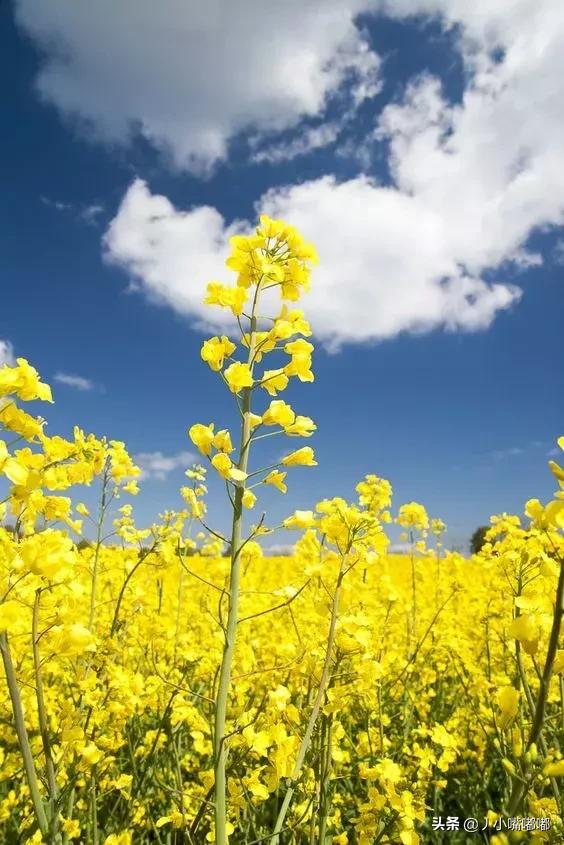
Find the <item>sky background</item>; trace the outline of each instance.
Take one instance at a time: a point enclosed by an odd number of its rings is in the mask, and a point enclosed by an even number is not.
[[[320,466],[291,472],[287,496],[268,490],[260,501],[271,523],[328,495],[353,496],[355,485],[368,471],[391,479],[395,506],[416,499],[448,523],[450,544],[465,545],[472,530],[498,511],[521,512],[526,498],[551,496],[553,484],[545,462],[561,429],[564,403],[562,355],[564,248],[564,7],[549,0],[478,0],[470,5],[457,0],[322,0],[273,6],[253,0],[149,3],[144,0],[79,4],[64,0],[21,0],[0,5],[0,50],[3,121],[2,144],[0,357],[25,356],[54,387],[55,404],[47,409],[48,433],[70,434],[73,424],[125,442],[147,471],[135,510],[142,524],[167,507],[181,507],[178,489],[193,448],[185,433],[193,422],[235,424],[230,397],[198,355],[212,312],[200,304],[210,278],[231,279],[223,265],[230,233],[249,230],[264,209],[297,224],[321,255],[310,293],[301,303],[315,330],[314,384],[293,386],[283,397],[318,423],[312,444]],[[214,525],[225,528],[227,513],[220,485],[210,483],[210,508]],[[260,447],[266,461],[280,452],[279,444]]]

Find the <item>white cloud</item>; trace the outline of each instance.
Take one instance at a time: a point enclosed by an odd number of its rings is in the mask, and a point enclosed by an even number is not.
[[[40,201],[46,206],[55,210],[59,212],[69,211],[73,209],[73,205],[70,203],[52,199],[44,195],[40,195]]]
[[[554,247],[552,255],[552,259],[554,263],[560,265],[564,265],[564,238],[559,238],[556,243]]]
[[[490,454],[494,461],[499,461],[504,460],[508,458],[519,457],[525,453],[525,449],[522,447],[515,446],[492,451]]]
[[[257,205],[296,222],[318,246],[322,260],[307,307],[319,336],[335,346],[344,341],[364,341],[437,328],[476,330],[489,326],[497,313],[519,300],[520,290],[506,283],[510,272],[541,263],[541,257],[526,250],[532,231],[564,223],[564,102],[563,91],[564,11],[558,0],[328,0],[289,0],[283,3],[169,0],[157,5],[146,0],[73,4],[65,0],[17,0],[17,20],[45,53],[37,81],[40,94],[67,115],[88,122],[91,137],[126,144],[137,132],[168,155],[177,167],[208,168],[227,155],[229,140],[243,130],[256,142],[251,152],[262,160],[281,161],[336,140],[340,123],[327,116],[327,103],[336,92],[349,98],[340,113],[354,118],[356,104],[378,91],[380,63],[355,20],[361,12],[382,12],[396,18],[435,16],[453,31],[466,68],[464,98],[457,104],[446,103],[439,80],[428,76],[412,81],[403,100],[389,104],[379,117],[372,141],[376,146],[388,143],[393,185],[384,188],[365,175],[341,184],[330,176],[303,184],[272,189]],[[125,268],[148,296],[202,322],[211,313],[201,305],[204,283],[224,272],[225,238],[248,223],[227,224],[215,208],[205,206],[182,212],[137,182],[128,192],[106,238],[108,257]],[[357,152],[369,160],[364,138]],[[500,285],[486,283],[496,270]],[[292,130],[280,140],[272,134]]]
[[[80,391],[92,391],[95,387],[94,383],[89,379],[76,375],[61,372],[57,372],[54,377],[55,381]]]
[[[93,203],[84,205],[56,200],[50,198],[41,194],[40,199],[43,204],[59,212],[67,212],[76,214],[83,222],[89,225],[94,225],[104,210],[104,206],[99,203]]]
[[[226,156],[228,141],[241,130],[284,130],[295,126],[304,118],[323,114],[328,98],[347,83],[355,104],[377,92],[379,61],[354,23],[355,16],[366,8],[367,0],[287,0],[274,6],[261,0],[238,0],[237,4],[218,0],[163,0],[159,4],[148,0],[99,0],[95,3],[70,3],[66,0],[17,0],[16,20],[40,47],[45,56],[36,83],[42,98],[56,105],[65,116],[87,123],[88,133],[110,143],[126,143],[137,133],[171,157],[180,168],[205,169]]]
[[[104,206],[99,203],[93,203],[80,208],[79,214],[83,221],[89,225],[94,225],[100,216],[104,211]]]
[[[564,224],[564,172],[560,164],[564,155],[564,102],[563,91],[564,51],[564,7],[553,0],[472,0],[391,0],[385,5],[396,15],[414,13],[440,13],[447,25],[459,24],[461,50],[469,73],[462,103],[452,108],[444,101],[437,81],[429,77],[412,86],[404,103],[387,107],[380,122],[381,132],[391,138],[394,179],[401,190],[417,196],[430,207],[453,219],[449,230],[455,254],[470,267],[495,266],[518,250],[535,227]]]
[[[290,160],[327,146],[336,141],[342,128],[341,122],[329,122],[301,131],[297,137],[266,146],[253,153],[251,157],[253,161],[258,163],[265,162],[273,163]]]
[[[391,554],[401,555],[405,555],[410,553],[412,549],[411,544],[407,542],[403,543],[401,542],[389,544],[388,552]]]
[[[312,293],[304,303],[318,335],[331,344],[392,337],[403,331],[427,331],[437,327],[477,331],[490,325],[497,313],[517,302],[522,292],[506,281],[516,273],[543,262],[541,256],[528,250],[527,243],[532,232],[564,224],[564,95],[564,8],[553,0],[474,0],[395,0],[366,3],[364,9],[383,9],[392,16],[439,15],[446,27],[455,27],[466,70],[464,95],[460,104],[446,102],[439,79],[426,75],[411,82],[402,101],[390,103],[379,117],[373,139],[375,146],[387,142],[393,185],[385,187],[364,176],[341,183],[331,176],[292,186],[273,188],[256,206],[294,222],[318,247],[322,264],[315,274]],[[200,320],[206,314],[200,303],[205,280],[223,274],[224,239],[245,223],[226,224],[215,208],[201,207],[182,213],[138,184],[131,188],[108,233],[108,254],[130,272],[148,295]],[[496,273],[498,284],[486,283]]]
[[[263,551],[266,556],[290,556],[294,554],[295,548],[295,544],[287,543],[280,543],[278,544],[273,544],[269,546],[264,548]]]
[[[320,259],[311,294],[303,299],[318,336],[335,345],[345,341],[363,341],[393,337],[403,331],[424,332],[442,326],[451,329],[476,330],[489,327],[498,310],[506,308],[519,297],[519,291],[508,285],[489,285],[463,267],[450,243],[450,221],[418,198],[392,188],[381,187],[363,176],[340,184],[331,176],[311,182],[267,193],[259,205],[270,215],[287,219],[299,227],[318,247]]]
[[[104,239],[107,258],[127,270],[136,280],[135,284],[154,301],[170,305],[180,312],[207,321],[209,317],[210,307],[202,305],[206,282],[223,273],[223,261],[227,255],[226,237],[239,230],[239,226],[225,227],[223,217],[215,208],[204,206],[185,212],[177,211],[166,197],[152,194],[143,181],[137,179],[130,187],[123,199],[117,215],[111,222]]]
[[[361,341],[391,337],[402,331],[426,331],[440,325],[471,330],[487,327],[499,309],[505,308],[518,298],[519,292],[507,285],[490,285],[462,271],[449,249],[446,221],[415,198],[395,190],[379,187],[363,176],[338,185],[334,178],[329,177],[268,193],[258,204],[263,211],[293,221],[318,247],[321,265],[316,269],[311,292],[303,300],[317,336],[334,346],[345,341]],[[221,312],[202,305],[206,281],[227,276],[224,264],[228,236],[250,226],[239,221],[227,226],[216,208],[200,207],[187,212],[177,211],[165,197],[151,194],[146,185],[138,180],[132,184],[105,238],[108,259],[123,266],[134,276],[140,289],[155,301],[167,304],[201,323],[216,318],[216,326],[230,319]]]
[[[142,470],[140,478],[145,479],[153,479],[161,481],[165,481],[169,474],[175,470],[180,469],[186,470],[195,458],[194,454],[187,451],[183,451],[173,455],[164,455],[161,451],[138,453],[134,457],[135,462]]]
[[[0,366],[8,365],[9,366],[13,366],[15,362],[14,350],[12,345],[9,341],[4,339],[0,339]]]

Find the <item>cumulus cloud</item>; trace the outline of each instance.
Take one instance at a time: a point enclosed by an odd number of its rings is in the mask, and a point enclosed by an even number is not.
[[[439,79],[428,75],[412,80],[402,98],[387,105],[378,117],[371,142],[387,149],[392,183],[384,186],[366,175],[341,183],[331,176],[299,184],[274,188],[257,202],[257,209],[289,219],[318,245],[321,262],[307,306],[318,335],[333,344],[392,337],[403,331],[421,332],[437,328],[476,330],[488,327],[497,314],[517,302],[522,292],[507,280],[543,259],[527,247],[532,232],[564,224],[564,99],[561,95],[564,46],[564,13],[552,0],[478,0],[470,4],[462,0],[383,0],[379,3],[365,3],[365,10],[381,10],[394,17],[435,16],[453,30],[466,67],[465,91],[459,104],[446,101]],[[108,254],[137,278],[140,286],[151,296],[199,319],[203,281],[220,274],[226,235],[249,226],[243,222],[225,223],[216,209],[202,207],[182,213],[138,185],[131,188],[108,234]],[[274,147],[273,157],[283,157],[288,146]]]
[[[152,194],[144,181],[137,179],[131,185],[124,197],[117,214],[111,222],[104,238],[106,258],[124,268],[133,278],[133,288],[138,288],[155,302],[170,305],[181,313],[205,320],[209,317],[209,307],[202,305],[206,281],[224,273],[223,262],[227,255],[226,237],[241,230],[241,225],[226,226],[222,215],[213,207],[201,206],[189,211],[178,211],[166,197]]]
[[[274,6],[261,0],[240,0],[236,4],[217,0],[164,0],[158,4],[147,0],[99,0],[95,3],[77,4],[62,0],[16,0],[16,19],[42,50],[44,59],[37,79],[38,93],[66,116],[86,124],[90,133],[110,143],[125,143],[138,134],[169,155],[177,167],[204,170],[226,156],[230,138],[242,130],[272,131],[293,128],[304,118],[322,114],[329,98],[346,84],[355,105],[378,91],[379,60],[355,24],[355,16],[366,8],[366,0],[288,0]]]
[[[9,341],[4,339],[0,339],[0,366],[8,365],[9,366],[13,366],[15,362],[14,350],[12,345]]]
[[[258,204],[260,210],[295,223],[318,247],[320,259],[311,293],[303,299],[317,336],[334,347],[345,341],[362,341],[392,337],[402,331],[427,331],[439,325],[470,330],[488,327],[498,310],[507,307],[518,298],[520,292],[508,285],[490,285],[460,268],[449,247],[447,222],[418,200],[394,189],[379,187],[364,176],[340,184],[331,176],[297,186],[269,191]],[[199,207],[189,211],[179,211],[163,196],[153,195],[141,180],[133,182],[108,230],[105,241],[108,259],[123,266],[137,281],[137,286],[154,300],[168,305],[200,322],[212,319],[211,308],[201,305],[207,280],[227,276],[223,263],[227,254],[226,239],[235,232],[250,230],[250,224],[238,220],[228,226],[215,208]],[[222,312],[216,311],[216,326],[229,319]]]
[[[62,372],[57,372],[54,377],[54,381],[84,392],[94,390],[95,386],[93,382],[90,379],[77,375],[70,374]]]
[[[174,455],[165,455],[160,451],[146,452],[139,453],[134,456],[135,463],[141,468],[141,479],[154,479],[160,481],[165,481],[170,473],[178,469],[186,470],[194,460],[194,455],[186,450]]]
[[[357,20],[361,13],[385,14],[395,18],[434,17],[450,30],[466,67],[461,102],[448,102],[438,79],[429,75],[412,80],[405,91],[376,116],[370,142],[387,154],[392,183],[381,185],[368,174],[340,183],[332,175],[300,184],[274,187],[259,200],[256,208],[288,218],[318,245],[322,263],[307,305],[317,334],[329,344],[380,339],[442,327],[455,331],[487,328],[499,313],[518,301],[521,291],[508,280],[543,259],[527,248],[532,232],[564,224],[564,99],[562,95],[564,20],[561,5],[553,0],[305,0],[290,0],[275,7],[253,0],[238,3],[168,0],[157,7],[146,0],[124,0],[119,4],[72,4],[64,0],[17,0],[17,20],[44,50],[37,83],[40,93],[64,113],[88,121],[95,137],[124,144],[137,133],[165,152],[178,167],[208,168],[227,155],[229,140],[241,131],[250,134],[252,155],[276,163],[339,140],[339,125],[328,116],[327,103],[338,93],[340,110],[353,122],[357,103],[379,90],[380,64]],[[137,181],[129,189],[105,237],[107,257],[127,270],[135,285],[156,302],[166,303],[200,323],[210,315],[200,304],[206,280],[222,275],[226,236],[250,228],[247,221],[225,221],[218,210],[208,205],[181,211]],[[277,140],[273,133],[291,131]]]
[[[509,285],[488,283],[464,268],[451,245],[449,221],[416,197],[393,188],[382,187],[363,176],[340,184],[332,176],[300,185],[270,191],[259,204],[269,215],[290,220],[317,244],[321,263],[306,307],[313,316],[317,335],[335,345],[343,341],[363,341],[393,337],[403,331],[424,332],[440,326],[450,329],[476,330],[489,327],[498,310],[506,308],[519,297],[519,290]]]

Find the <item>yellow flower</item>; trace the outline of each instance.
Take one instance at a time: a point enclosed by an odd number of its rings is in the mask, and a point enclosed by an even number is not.
[[[254,493],[250,490],[246,489],[243,494],[242,501],[243,506],[249,509],[253,507],[256,502],[256,497]]]
[[[225,357],[229,356],[235,351],[236,347],[225,335],[220,337],[215,336],[205,341],[201,349],[201,358],[208,363],[211,369],[215,371],[221,370],[223,366]]]
[[[225,831],[228,838],[235,831],[235,827],[231,822],[227,821],[225,824]],[[212,829],[211,831],[206,834],[206,841],[211,843],[215,842],[215,835]]]
[[[287,493],[287,485],[283,482],[287,475],[287,473],[276,470],[273,470],[266,476],[263,483],[273,485],[283,493]]]
[[[45,422],[42,418],[36,418],[25,412],[16,406],[14,402],[4,399],[5,405],[1,407],[2,403],[0,401],[0,421],[4,428],[17,434],[29,441],[31,441],[39,437],[42,433]]]
[[[111,476],[117,483],[127,479],[139,476],[140,470],[133,462],[125,447],[124,442],[111,440],[109,446],[108,451],[108,455],[110,462],[110,468]]]
[[[10,631],[22,616],[22,608],[16,601],[10,600],[4,600],[0,605],[0,632],[6,631]]]
[[[307,466],[313,466],[317,465],[317,460],[315,462],[313,448],[306,446],[289,454],[282,459],[282,464],[286,466],[296,466],[300,465]]]
[[[158,819],[155,826],[158,828],[162,827],[168,824],[172,824],[173,827],[178,829],[182,827],[184,823],[184,816],[180,811],[175,809],[169,815],[161,817]]]
[[[288,226],[284,221],[270,218],[267,214],[262,214],[259,219],[260,221],[260,225],[256,230],[258,235],[268,240],[273,239],[283,240],[285,237],[288,230]]]
[[[441,519],[435,518],[430,521],[430,527],[431,533],[438,537],[442,535],[446,530],[447,526]]]
[[[77,558],[72,541],[61,532],[48,529],[40,533],[29,536],[19,543],[18,556],[22,570],[50,579],[61,578],[65,576],[67,572],[72,573]]]
[[[24,487],[27,483],[29,476],[29,470],[16,459],[14,458],[7,458],[2,465],[1,470],[3,473],[13,484]]]
[[[133,780],[133,776],[128,774],[122,773],[112,782],[112,786],[126,795],[128,794]]]
[[[508,634],[521,642],[523,649],[529,654],[534,655],[538,649],[540,634],[539,625],[533,617],[527,614],[521,614],[513,620],[508,630]]]
[[[231,470],[233,466],[232,462],[228,455],[224,453],[218,453],[212,458],[211,463],[223,479],[229,479]]]
[[[128,831],[124,831],[118,834],[111,834],[105,838],[103,845],[132,845],[133,841],[132,838],[132,834]]]
[[[392,487],[390,482],[373,474],[369,474],[365,476],[364,480],[358,483],[355,489],[359,494],[359,503],[374,513],[378,513],[391,505],[392,495]]]
[[[265,331],[257,331],[255,334],[253,359],[255,363],[259,363],[265,355],[273,349],[276,345],[276,339],[272,337],[270,333]],[[246,349],[250,348],[250,333],[244,333],[241,338],[242,344]]]
[[[244,480],[247,476],[244,472],[233,466],[232,462],[228,455],[222,452],[218,452],[212,459],[211,462],[222,478],[239,482]]]
[[[520,692],[511,686],[506,686],[499,690],[496,697],[498,706],[501,712],[502,719],[499,721],[503,730],[507,725],[516,715],[518,711],[520,696]]]
[[[315,525],[315,517],[313,511],[309,510],[308,511],[296,510],[292,516],[287,518],[283,522],[283,527],[290,529],[302,529],[309,528]]]
[[[545,764],[543,770],[543,774],[549,777],[560,777],[564,775],[564,760],[558,760],[557,762],[549,763]]]
[[[40,381],[37,370],[30,365],[25,358],[17,358],[17,366],[13,367],[6,365],[0,368],[0,395],[15,394],[24,401],[31,401],[37,399],[44,401],[52,402],[51,388]]]
[[[402,774],[400,766],[389,758],[385,758],[377,764],[377,769],[381,778],[384,780],[394,784],[398,783],[401,778]]]
[[[259,771],[255,770],[243,778],[243,781],[245,788],[253,797],[262,801],[266,801],[269,796],[269,792],[267,788],[263,783],[259,781]]]
[[[228,430],[224,429],[225,430],[218,431],[213,440],[213,445],[218,451],[227,453],[231,453],[234,449],[231,440],[230,434]]]
[[[77,622],[70,625],[54,627],[51,632],[56,641],[58,653],[73,656],[91,652],[96,650],[96,641],[94,635],[82,624]]]
[[[271,396],[275,396],[279,392],[283,391],[287,386],[289,381],[287,376],[282,369],[265,371],[260,382],[260,386],[264,388]]]
[[[420,504],[415,502],[411,502],[401,506],[399,510],[397,520],[400,525],[405,528],[412,528],[418,530],[424,530],[428,528],[429,522],[425,508]]]
[[[289,364],[284,367],[284,372],[290,376],[296,376],[303,382],[310,382],[314,380],[314,376],[311,370],[311,355],[314,348],[312,344],[302,339],[288,343],[284,346],[284,350],[291,355],[291,360]]]
[[[278,425],[285,429],[293,424],[295,420],[295,414],[291,407],[282,400],[272,400],[268,408],[262,416],[262,420],[265,425]]]
[[[245,388],[252,387],[253,383],[253,380],[249,365],[241,362],[235,362],[228,367],[224,373],[225,380],[227,381],[229,388],[233,393],[238,393]]]
[[[189,437],[202,454],[210,457],[214,436],[214,424],[212,423],[207,426],[203,424],[193,424],[189,430]]]
[[[209,282],[207,286],[207,295],[204,300],[204,304],[218,305],[222,307],[230,308],[234,316],[240,316],[243,312],[244,307],[247,297],[247,290],[243,287],[229,287],[217,282]]]
[[[285,428],[285,433],[290,436],[310,437],[317,427],[313,420],[307,416],[297,415],[293,423]]]
[[[12,483],[23,487],[27,482],[29,473],[28,469],[22,461],[10,456],[4,440],[0,440],[0,472],[4,474]]]
[[[553,474],[561,486],[564,486],[564,468],[554,461],[549,461],[549,466]]]
[[[82,760],[90,766],[94,766],[103,759],[104,754],[92,741],[83,747],[80,753]]]
[[[61,827],[63,831],[70,839],[79,838],[81,834],[81,828],[78,820],[74,819],[63,819],[62,822]]]
[[[296,334],[301,334],[305,336],[311,336],[312,332],[309,323],[304,319],[302,311],[298,309],[290,310],[284,305],[278,317],[276,319],[272,331],[273,336],[277,339],[284,340]]]
[[[553,668],[554,673],[559,674],[564,672],[564,650],[559,649],[556,653]]]

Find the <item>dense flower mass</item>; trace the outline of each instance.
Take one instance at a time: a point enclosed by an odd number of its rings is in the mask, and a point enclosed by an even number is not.
[[[315,252],[291,226],[263,217],[253,235],[233,237],[228,267],[238,275],[234,286],[210,282],[206,301],[232,312],[236,331],[204,341],[200,357],[224,384],[240,428],[195,421],[187,432],[202,461],[187,469],[176,510],[165,511],[154,525],[139,527],[130,498],[138,492],[140,473],[123,444],[74,429],[70,439],[44,434],[44,420],[21,407],[29,401],[52,402],[51,390],[24,358],[0,371],[0,841],[92,845],[199,844],[348,845],[443,843],[442,818],[478,818],[492,844],[563,842],[564,712],[564,470],[556,460],[549,463],[557,489],[551,501],[528,500],[523,515],[495,515],[480,552],[470,559],[444,549],[445,524],[416,501],[394,507],[391,482],[372,473],[359,480],[351,500],[330,496],[288,515],[277,528],[254,516],[266,484],[285,495],[295,472],[311,472],[317,463],[312,446],[283,449],[274,465],[252,465],[264,437],[312,438],[318,426],[279,397],[291,381],[313,381],[311,329],[295,303],[307,288]],[[232,511],[230,533],[208,525],[207,472],[220,476]],[[292,555],[265,557],[259,539],[278,530],[300,531]],[[408,545],[405,555],[389,554],[388,527],[395,521]],[[545,827],[509,830],[510,819],[548,819]],[[97,510],[80,501],[84,485],[97,489]],[[468,842],[465,831],[450,827],[449,843]],[[263,317],[259,305],[281,299],[272,317]]]

